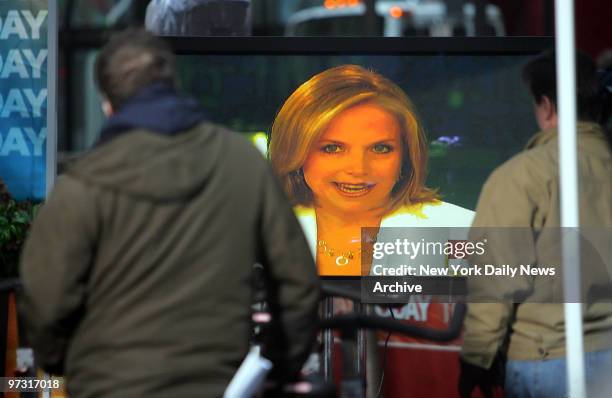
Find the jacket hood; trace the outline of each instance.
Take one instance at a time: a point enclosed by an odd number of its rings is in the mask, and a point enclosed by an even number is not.
[[[203,123],[205,116],[203,111],[195,99],[179,95],[169,84],[158,82],[146,87],[127,101],[107,121],[102,128],[99,140],[92,151],[68,170],[68,174],[87,183],[115,190],[132,196],[157,201],[171,201],[185,198],[200,190],[213,169],[214,160],[220,151],[221,139],[218,129],[210,124]]]
[[[96,145],[101,145],[125,133],[135,129],[143,129],[166,135],[180,134],[200,123],[206,118],[203,110],[197,101],[190,97],[179,95],[172,86],[165,82],[156,82],[144,88],[126,102],[106,121],[101,130],[99,140]]]
[[[204,123],[178,135],[165,135],[141,129],[131,131],[95,148],[76,162],[68,169],[67,174],[86,183],[117,191],[134,197],[152,201],[174,201],[187,199],[201,190],[218,165],[218,157],[222,155],[223,140],[231,133],[211,124]]]

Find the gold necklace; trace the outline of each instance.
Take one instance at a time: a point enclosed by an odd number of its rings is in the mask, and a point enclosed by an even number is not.
[[[335,257],[335,262],[337,266],[342,267],[348,265],[351,260],[354,259],[355,254],[353,251],[349,250],[336,256],[337,252],[336,249],[329,247],[325,240],[318,240],[318,246],[322,252],[330,257]],[[360,252],[361,250],[357,251]]]

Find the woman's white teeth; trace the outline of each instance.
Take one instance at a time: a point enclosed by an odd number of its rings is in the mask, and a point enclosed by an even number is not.
[[[357,184],[352,184],[338,183],[336,184],[341,191],[349,193],[354,193],[363,192],[369,189],[369,185],[365,183]]]

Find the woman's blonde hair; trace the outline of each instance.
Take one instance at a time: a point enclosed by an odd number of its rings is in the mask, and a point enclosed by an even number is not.
[[[395,116],[399,124],[402,143],[402,160],[400,178],[393,189],[391,195],[390,209],[405,205],[437,200],[437,194],[424,186],[427,166],[427,145],[421,124],[417,118],[413,105],[403,90],[385,77],[356,65],[343,65],[326,70],[314,76],[297,88],[286,101],[278,113],[271,128],[268,152],[273,168],[280,178],[285,191],[294,205],[312,206],[313,202],[313,195],[304,178],[302,168],[313,146],[333,119],[343,111],[358,104],[373,103]]]

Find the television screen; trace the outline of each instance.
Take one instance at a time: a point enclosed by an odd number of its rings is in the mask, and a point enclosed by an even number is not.
[[[521,69],[527,60],[552,44],[551,40],[516,38],[442,39],[316,38],[176,38],[171,40],[178,54],[181,87],[196,97],[204,106],[211,120],[248,135],[269,160],[293,203],[322,277],[355,277],[369,274],[368,253],[363,251],[361,227],[453,227],[469,227],[481,187],[494,168],[521,150],[537,130],[528,89],[521,83]],[[394,334],[390,341],[384,387],[387,396],[456,397],[460,339],[443,345]],[[445,328],[453,312],[453,304],[439,302],[426,295],[413,295],[407,303],[393,311],[397,320],[428,327]],[[375,306],[374,310],[379,316],[391,317],[390,308]],[[379,334],[379,345],[384,345],[387,334]]]
[[[473,210],[483,182],[495,167],[523,148],[530,136],[537,131],[530,96],[520,77],[521,67],[527,60],[552,43],[540,38],[445,39],[431,38],[414,39],[306,38],[237,38],[233,39],[192,38],[173,40],[179,52],[179,66],[182,88],[197,97],[206,108],[210,118],[239,132],[251,134],[264,133],[254,137],[261,145],[282,105],[299,86],[318,73],[339,65],[358,65],[375,72],[392,81],[404,91],[413,103],[428,140],[429,160],[426,186],[437,188],[442,200]]]

